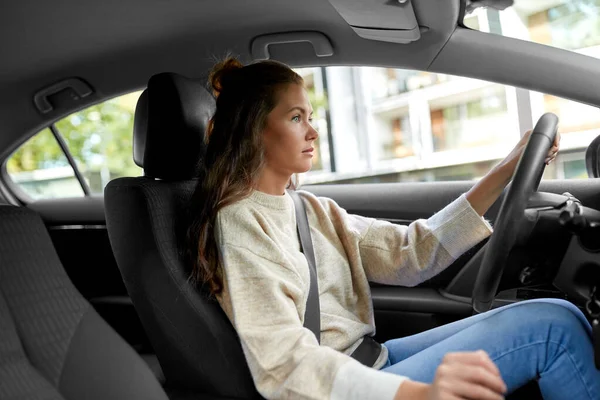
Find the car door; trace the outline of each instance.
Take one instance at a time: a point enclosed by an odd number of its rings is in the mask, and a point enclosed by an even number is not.
[[[466,191],[504,156],[519,139],[518,121],[523,121],[522,110],[507,107],[515,88],[465,78],[385,68],[336,67],[298,69],[307,84],[315,112],[315,123],[321,135],[316,146],[314,169],[302,178],[306,189],[335,200],[349,212],[402,224],[429,217]],[[152,351],[120,276],[107,236],[102,193],[105,182],[117,176],[142,174],[131,160],[131,139],[133,112],[139,91],[127,97],[110,100],[109,107],[98,107],[73,114],[33,137],[9,158],[6,186],[22,202],[42,215],[65,269],[79,290],[120,334],[142,353]],[[478,266],[476,262],[469,263],[484,243],[470,250],[439,275],[413,288],[373,285],[372,291],[377,323],[377,339],[382,341],[415,333],[472,315],[470,301]],[[593,136],[566,124],[560,129],[573,140],[546,171],[547,180],[542,181],[541,190],[559,193],[570,192],[591,208],[598,206],[598,185],[595,180],[565,178],[585,176],[584,148]],[[28,146],[51,158],[45,173],[36,175],[25,168],[24,159]],[[77,172],[57,145],[62,139],[71,153],[71,158],[83,171]],[[485,216],[493,223],[500,205],[498,201]],[[514,301],[531,294],[511,292],[506,301]],[[383,83],[371,92],[365,91],[366,83],[376,81]],[[101,113],[127,114],[128,118],[99,117]],[[568,100],[562,100],[566,108],[587,107]],[[87,157],[81,149],[94,144],[99,146]],[[111,140],[121,144],[118,151],[111,153]],[[126,170],[116,168],[124,159],[131,164]],[[101,156],[102,163],[95,169],[90,164]],[[109,125],[112,120],[130,122],[120,125]],[[472,135],[489,125],[486,134]],[[591,122],[600,128],[600,116]],[[93,121],[102,121],[107,126],[99,127]]]
[[[405,287],[371,284],[377,331],[376,336],[380,342],[421,332],[472,315],[471,299],[479,264],[473,257],[484,249],[485,240],[467,252],[440,274],[415,287]],[[395,224],[408,224],[420,218],[427,218],[470,189],[474,185],[470,182],[437,182],[431,183],[315,185],[304,187],[319,196],[332,198],[350,213],[385,220]],[[561,194],[568,191],[589,207],[597,209],[600,205],[600,179],[592,180],[576,180],[544,181],[540,186],[539,191]],[[498,294],[497,305],[535,297],[562,296],[558,289],[552,292],[529,290],[524,286],[520,293],[510,288]],[[493,225],[504,195],[494,205],[485,216]],[[568,241],[560,242],[566,247]],[[528,266],[520,265],[519,270]]]
[[[597,180],[587,179],[585,153],[587,146],[600,132],[600,114],[599,109],[572,101],[490,82],[443,74],[388,68],[335,67],[305,69],[301,72],[315,89],[313,106],[319,131],[328,133],[321,137],[313,170],[302,180],[304,188],[318,195],[332,198],[349,212],[398,224],[408,224],[420,218],[428,218],[467,191],[510,152],[525,131],[532,128],[543,112],[554,112],[559,118],[559,132],[561,136],[561,151],[556,161],[546,167],[539,190],[560,194],[569,192],[590,208],[597,208],[600,188]],[[471,298],[485,241],[468,251],[440,274],[414,288],[372,285],[378,340],[383,341],[416,333],[472,315]],[[539,225],[530,239],[510,254],[497,305],[535,297],[564,297],[550,282],[569,243],[570,235],[553,223]],[[493,225],[503,197],[484,215]],[[573,118],[573,112],[585,116],[578,120]],[[318,97],[322,91],[328,96]]]
[[[115,330],[139,352],[144,354],[153,352],[123,282],[112,251],[107,232],[104,209],[103,189],[110,179],[122,176],[139,176],[143,170],[134,164],[132,156],[132,134],[134,110],[140,91],[136,91],[100,103],[69,115],[37,133],[24,143],[9,156],[4,165],[3,186],[11,203],[25,206],[39,213],[44,221],[56,250],[66,272],[77,289]]]

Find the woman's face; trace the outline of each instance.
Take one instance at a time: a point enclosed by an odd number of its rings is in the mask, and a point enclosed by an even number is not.
[[[296,173],[301,173],[310,170],[314,151],[313,147],[314,141],[318,138],[318,134],[311,124],[313,111],[306,90],[302,85],[294,84],[289,84],[280,89],[278,96],[278,102],[267,118],[263,139],[265,151],[265,167],[272,174],[288,177]]]

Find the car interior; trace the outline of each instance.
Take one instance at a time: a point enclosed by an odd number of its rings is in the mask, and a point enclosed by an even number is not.
[[[595,111],[600,104],[600,60],[593,54],[493,33],[495,18],[520,0],[383,0],[368,5],[356,0],[253,0],[244,2],[204,0],[93,2],[87,0],[40,3],[26,0],[1,6],[0,135],[0,399],[262,399],[252,381],[238,337],[217,302],[209,300],[205,290],[190,283],[183,241],[189,200],[198,181],[196,172],[205,152],[204,133],[216,103],[207,85],[208,72],[217,59],[232,53],[246,64],[263,59],[278,60],[300,70],[313,68],[329,86],[322,114],[325,128],[320,140],[325,173],[309,175],[300,189],[333,199],[348,212],[404,225],[432,215],[474,186],[476,176],[441,179],[407,178],[402,162],[414,162],[421,171],[441,167],[397,153],[400,162],[389,161],[396,174],[365,172],[368,165],[345,159],[343,145],[354,145],[351,125],[377,127],[354,116],[344,123],[344,109],[364,107],[358,97],[334,105],[335,89],[344,94],[348,84],[373,71],[407,70],[467,78],[475,91],[487,83],[510,86],[517,102],[504,104],[507,109],[522,107],[525,92],[573,101]],[[552,141],[530,140],[511,184],[484,217],[495,227],[492,237],[471,248],[442,273],[413,288],[371,284],[378,342],[411,335],[497,307],[527,299],[548,297],[567,299],[583,310],[590,321],[599,321],[600,247],[600,139],[600,130],[586,128],[583,146],[565,132],[566,153],[580,154],[586,176],[575,180],[564,171],[554,179],[546,179],[543,159]],[[104,121],[105,102],[134,92],[138,93],[128,106],[132,111],[124,141],[116,143],[117,134],[81,136],[76,129],[64,134],[63,126],[84,126],[74,115],[95,107],[89,118]],[[574,107],[574,115],[529,107],[529,114],[492,127],[516,138],[527,128],[551,138],[569,121],[589,118]],[[84,158],[69,149],[76,140],[83,156],[92,144],[102,146],[107,164],[110,152],[126,148],[128,160],[141,173],[114,175],[107,169],[99,172],[99,192],[83,165]],[[73,195],[57,183],[51,196],[37,196],[30,188],[50,188],[47,170],[69,169],[81,195]],[[410,113],[409,123],[435,132],[431,123],[415,117],[424,103],[412,96],[398,108]],[[534,380],[507,398],[542,398]],[[469,15],[484,15],[488,31],[466,25]],[[458,153],[444,153],[453,168],[462,164]],[[356,171],[341,172],[344,163],[357,164]],[[488,166],[480,153],[469,163]],[[431,88],[424,85],[414,92],[427,97]],[[567,3],[549,0],[542,7],[558,7]],[[27,158],[43,160],[26,170]],[[600,367],[600,344],[592,356]],[[28,153],[27,146],[35,139],[40,146]],[[382,116],[395,112],[381,104]],[[600,8],[600,2],[579,0],[583,3]],[[376,128],[364,136],[378,136]]]

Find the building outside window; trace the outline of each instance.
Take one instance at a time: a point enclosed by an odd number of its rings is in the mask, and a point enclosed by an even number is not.
[[[586,146],[600,133],[600,112],[598,108],[550,95],[526,90],[528,107],[517,101],[517,90],[524,90],[484,81],[449,75],[389,68],[359,67],[335,67],[324,69],[327,80],[334,83],[327,88],[328,108],[330,112],[331,146],[341,159],[334,171],[324,174],[306,174],[305,183],[419,181],[465,179],[478,179],[511,150],[521,135],[518,125],[519,117],[529,112],[533,124],[544,112],[553,112],[559,116],[559,131],[562,135],[561,152],[555,164],[547,167],[543,179],[586,178],[584,158]],[[515,0],[515,6],[501,12],[481,8],[465,18],[465,25],[471,28],[563,48],[600,58],[600,0]]]
[[[546,111],[558,115],[561,137],[561,151],[555,162],[545,169],[544,179],[574,179],[587,177],[584,159],[587,145],[600,134],[600,112],[598,108],[550,95],[479,80],[444,74],[389,68],[335,66],[296,69],[303,78],[314,110],[313,124],[320,134],[316,142],[312,170],[300,177],[300,184],[469,180],[481,178],[513,148],[523,133],[518,121],[530,120],[534,123]],[[75,113],[42,130],[16,150],[8,161],[7,170],[14,183],[33,199],[70,196],[101,195],[107,182],[116,177],[141,175],[142,171],[132,160],[132,133],[135,104],[141,92],[137,91],[106,101]],[[516,0],[515,5],[501,12],[481,8],[464,18],[465,26],[491,34],[498,34],[558,47],[600,59],[600,0]],[[73,160],[67,160],[58,138],[69,148]]]

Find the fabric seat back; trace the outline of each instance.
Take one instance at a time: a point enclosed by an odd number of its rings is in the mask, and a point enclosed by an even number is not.
[[[255,389],[237,334],[217,302],[209,299],[206,292],[189,283],[190,266],[185,257],[186,208],[197,183],[197,170],[205,150],[204,139],[205,128],[215,108],[215,100],[200,83],[172,73],[163,73],[152,77],[136,108],[134,135],[134,158],[136,163],[144,169],[144,177],[122,178],[111,181],[105,189],[105,203],[109,236],[116,259],[126,286],[163,369],[168,386],[226,397],[250,399],[262,398]]]
[[[137,353],[102,319],[76,289],[65,272],[41,217],[33,211],[23,207],[0,205],[0,399],[75,399],[104,400],[149,399],[166,400],[167,396],[154,375]],[[80,268],[87,268],[84,261]]]

